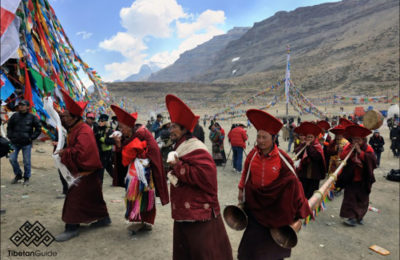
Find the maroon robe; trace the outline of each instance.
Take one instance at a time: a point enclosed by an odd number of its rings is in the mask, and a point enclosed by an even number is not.
[[[245,209],[249,217],[249,224],[243,236],[239,247],[238,254],[238,259],[279,259],[290,256],[291,250],[280,247],[273,241],[269,231],[270,228],[276,228],[286,226],[292,224],[295,220],[306,217],[311,214],[307,199],[306,199],[300,182],[297,177],[293,174],[281,159],[281,169],[278,178],[268,185],[263,187],[257,188],[248,180],[245,186]],[[293,163],[289,156],[283,151],[279,149],[279,151],[293,167]],[[258,149],[253,149],[247,156],[251,158]],[[247,171],[249,165],[245,165],[244,170]]]
[[[365,143],[360,147],[363,152],[362,157],[355,152],[351,155],[338,178],[336,183],[336,187],[340,187],[345,189],[344,195],[340,212],[340,216],[344,218],[351,218],[359,221],[363,219],[368,210],[369,204],[369,195],[371,191],[372,185],[375,181],[373,171],[376,167],[376,157],[371,147]],[[351,143],[345,146],[341,155],[341,159],[345,158],[351,148]],[[355,181],[354,179],[355,171],[359,171],[361,176],[361,181]]]
[[[107,209],[106,204],[103,198],[102,189],[102,185],[99,173],[102,167],[95,138],[92,129],[88,125],[80,121],[68,132],[67,146],[61,156],[61,161],[69,170],[75,178],[84,172],[91,172],[90,174],[83,176],[78,179],[77,184],[71,187],[67,192],[64,204],[62,216],[62,220],[68,224],[89,223],[103,218],[109,216]]]
[[[203,149],[197,149],[179,158],[179,162],[173,167],[172,174],[176,176],[179,180],[177,188],[171,185],[171,196],[172,218],[174,219],[173,260],[199,259],[216,260],[233,259],[231,246],[221,217],[218,199],[217,178],[217,170],[214,162],[209,152]],[[184,137],[175,145],[175,150],[187,139]]]
[[[326,169],[325,158],[323,150],[317,138],[316,138],[313,144],[310,144],[299,156],[301,159],[300,166],[296,170],[298,176],[301,182],[307,199],[311,198],[315,190],[318,190],[320,180],[325,178],[326,174]]]

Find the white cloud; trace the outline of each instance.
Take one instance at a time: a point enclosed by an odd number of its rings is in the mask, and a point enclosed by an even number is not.
[[[115,62],[104,66],[108,74],[103,77],[107,81],[111,81],[119,79],[123,79],[134,73],[138,72],[142,64],[153,63],[162,68],[166,67],[176,61],[182,53],[195,47],[209,40],[216,35],[222,34],[225,32],[216,26],[223,24],[226,18],[223,11],[207,10],[196,16],[196,15],[184,12],[182,6],[178,4],[176,0],[135,0],[130,7],[122,8],[120,12],[121,24],[127,31],[118,33],[110,38],[100,42],[99,47],[107,50],[120,52],[126,59],[122,62]],[[159,38],[163,38],[172,37],[175,33],[182,41],[178,47],[173,50],[160,52],[148,57],[146,53],[148,37]]]
[[[90,37],[94,34],[89,32],[83,31],[78,32],[76,34],[77,36],[81,36],[83,40],[84,39],[85,40],[90,38]]]
[[[147,46],[143,43],[142,39],[131,35],[125,32],[118,32],[117,34],[109,39],[103,40],[105,41],[100,42],[99,47],[100,47],[107,50],[121,52],[122,55],[128,57],[133,57],[136,55],[138,55],[143,51],[147,49]]]
[[[182,6],[177,3],[176,0],[138,0],[133,2],[130,7],[121,9],[120,14],[122,26],[127,29],[128,33],[139,37],[152,36],[162,38],[170,36],[171,32],[170,24],[177,19],[184,18],[188,15],[184,13]]]
[[[85,49],[84,53],[93,54],[97,53],[99,50],[100,49]]]
[[[176,25],[179,38],[185,38],[199,31],[204,30],[209,30],[215,27],[216,24],[220,24],[224,23],[225,19],[224,11],[220,11],[206,10],[199,16],[195,22],[191,23],[184,23],[177,21]]]

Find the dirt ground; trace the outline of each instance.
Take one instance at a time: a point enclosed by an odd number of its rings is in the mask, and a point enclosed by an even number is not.
[[[6,213],[1,215],[1,259],[136,259],[172,259],[172,232],[173,222],[170,211],[170,205],[162,206],[157,202],[157,216],[153,231],[132,236],[127,229],[129,225],[124,218],[124,192],[122,188],[111,187],[111,179],[106,173],[103,188],[104,197],[112,220],[112,225],[104,228],[92,229],[83,225],[79,236],[69,241],[62,243],[53,242],[47,247],[43,245],[37,247],[33,244],[26,246],[22,244],[17,247],[10,241],[10,237],[27,221],[31,223],[38,221],[54,236],[64,230],[64,224],[61,220],[63,200],[55,198],[61,193],[61,183],[51,157],[52,147],[49,142],[35,143],[32,150],[32,175],[29,187],[21,184],[11,185],[13,173],[7,158],[1,158],[1,208],[6,209]],[[381,212],[368,211],[364,226],[350,227],[344,226],[339,216],[340,207],[343,195],[327,203],[327,209],[298,233],[299,244],[292,250],[292,259],[399,259],[399,183],[388,181],[383,177],[392,169],[399,168],[399,161],[393,157],[390,149],[389,130],[385,125],[379,129],[386,142],[381,161],[381,167],[375,170],[376,182],[373,186],[369,204]],[[218,166],[219,202],[222,210],[226,205],[236,204],[240,176],[232,171],[231,160],[229,160],[225,168]],[[226,227],[231,243],[235,259],[242,233]],[[367,248],[372,245],[378,245],[390,251],[390,255],[382,256]],[[256,130],[251,127],[248,132],[251,145],[247,149],[248,153],[255,141]],[[233,121],[221,121],[227,134]],[[13,256],[17,254],[28,254],[33,251],[39,256]],[[211,147],[206,126],[205,130],[207,147]],[[280,139],[281,148],[287,149],[287,143]],[[225,146],[226,155],[230,152],[230,146],[226,141]],[[201,115],[205,111],[196,111]],[[304,116],[303,120],[312,119]],[[244,118],[236,121],[245,122]],[[281,106],[280,111],[285,111]]]

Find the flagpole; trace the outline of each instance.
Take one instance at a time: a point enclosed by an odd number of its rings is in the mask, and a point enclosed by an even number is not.
[[[290,79],[290,47],[291,46],[287,45],[287,63],[286,70],[285,83],[285,87],[286,105],[286,118],[288,115],[288,109],[289,97]]]

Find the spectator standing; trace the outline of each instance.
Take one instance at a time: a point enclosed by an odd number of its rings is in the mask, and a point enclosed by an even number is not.
[[[235,171],[237,172],[241,172],[242,168],[243,152],[246,147],[246,142],[248,138],[247,133],[245,129],[243,124],[239,124],[231,130],[228,134],[228,138],[230,143],[231,143],[233,154],[233,166]]]
[[[160,135],[162,120],[163,118],[161,114],[158,114],[157,117],[156,121],[154,121],[154,123],[152,125],[151,131],[154,132],[154,138],[157,139]]]
[[[10,162],[14,171],[15,177],[11,183],[16,184],[22,177],[22,172],[19,165],[18,160],[18,154],[22,149],[24,168],[24,185],[29,184],[29,179],[31,176],[31,157],[32,141],[40,135],[41,131],[41,124],[38,118],[29,112],[30,103],[26,100],[21,100],[18,105],[18,112],[16,113],[9,119],[7,129],[7,138],[11,141],[14,151],[10,156]]]

